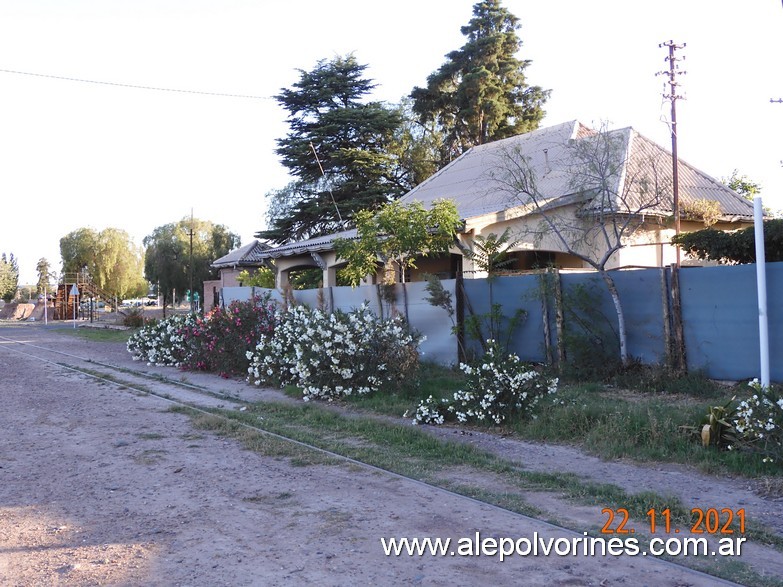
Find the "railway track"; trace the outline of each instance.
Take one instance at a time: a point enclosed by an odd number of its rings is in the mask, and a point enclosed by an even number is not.
[[[34,343],[21,337],[0,336],[0,353],[19,355],[90,378],[95,381],[116,386],[122,392],[157,398],[172,406],[214,417],[219,417],[259,434],[292,444],[365,470],[400,479],[458,499],[488,507],[527,522],[545,526],[571,537],[582,538],[584,534],[568,527],[529,516],[483,500],[477,499],[419,479],[401,474],[261,427],[232,419],[220,411],[227,410],[244,410],[251,403],[234,393],[225,393],[199,385],[96,359]],[[668,567],[675,568],[709,584],[735,586],[739,584],[716,577],[663,558],[655,558],[664,571]]]

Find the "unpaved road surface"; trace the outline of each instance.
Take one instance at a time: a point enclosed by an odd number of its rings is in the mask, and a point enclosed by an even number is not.
[[[513,556],[500,563],[496,556],[385,556],[381,546],[382,537],[437,537],[457,540],[466,536],[525,538],[574,538],[578,535],[417,483],[350,465],[300,465],[288,459],[267,457],[242,449],[237,441],[195,430],[186,416],[169,411],[170,404],[156,397],[139,395],[64,368],[19,354],[21,345],[0,339],[0,584],[4,586],[73,585],[191,586],[332,585],[655,585],[659,587],[718,585],[722,582],[646,556]],[[57,346],[71,353],[137,368],[121,344],[87,342],[39,326],[0,327],[0,336],[43,346]],[[266,393],[241,383],[201,374],[198,381],[245,395]]]

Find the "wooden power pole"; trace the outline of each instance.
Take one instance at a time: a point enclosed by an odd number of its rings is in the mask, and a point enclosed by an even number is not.
[[[680,235],[679,185],[677,139],[676,100],[685,98],[677,93],[677,76],[687,73],[679,69],[677,63],[684,60],[684,57],[676,58],[675,51],[686,47],[686,43],[679,45],[671,41],[660,43],[659,47],[668,47],[668,55],[665,60],[669,63],[669,71],[660,71],[656,75],[668,75],[669,93],[662,94],[664,98],[670,100],[671,106],[671,127],[672,155],[673,185],[673,210],[675,229],[675,235]],[[676,244],[676,266],[680,267],[680,247]]]

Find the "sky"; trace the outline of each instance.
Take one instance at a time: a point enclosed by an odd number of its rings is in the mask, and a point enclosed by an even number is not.
[[[191,216],[225,225],[247,244],[265,224],[266,193],[284,187],[290,179],[273,149],[287,131],[286,114],[272,97],[293,84],[320,60],[353,53],[377,85],[371,99],[396,103],[444,63],[446,54],[466,43],[459,29],[470,21],[474,0],[397,0],[392,4],[361,0],[297,0],[286,2],[243,0],[0,0],[0,252],[13,253],[20,265],[20,284],[37,282],[36,264],[43,256],[60,271],[59,239],[79,227],[125,229],[137,245],[157,227]],[[668,70],[666,41],[687,45],[676,54],[684,57],[677,110],[679,158],[720,180],[736,170],[760,185],[765,206],[783,209],[783,105],[769,100],[783,98],[783,7],[780,0],[660,0],[642,3],[625,0],[551,0],[547,2],[503,0],[503,6],[520,19],[521,59],[529,60],[528,83],[551,90],[543,127],[577,119],[590,126],[631,127],[669,149],[671,145],[666,79],[655,72]]]

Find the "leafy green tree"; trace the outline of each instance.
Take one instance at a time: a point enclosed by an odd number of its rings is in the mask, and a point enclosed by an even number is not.
[[[753,202],[756,195],[760,195],[762,190],[762,186],[745,175],[740,175],[736,168],[732,173],[730,177],[720,179],[724,184],[747,200]],[[763,213],[765,217],[779,218],[783,217],[783,211],[779,209],[775,210],[765,205],[763,207]]]
[[[125,230],[114,228],[107,228],[99,232],[89,228],[79,228],[60,239],[60,247],[64,274],[86,271],[97,287],[115,299],[144,295],[147,290],[147,284],[143,277],[143,253]]]
[[[9,302],[15,297],[17,291],[19,279],[19,270],[17,261],[12,252],[8,257],[4,251],[0,257],[0,296],[4,301]]]
[[[348,262],[342,274],[355,287],[364,278],[377,272],[379,264],[396,266],[404,283],[405,268],[415,267],[416,258],[447,252],[461,223],[454,201],[446,200],[436,200],[431,209],[426,209],[418,202],[405,205],[398,201],[388,203],[376,212],[361,211],[356,216],[357,239],[335,239],[335,249],[339,257]]]
[[[212,268],[211,264],[214,260],[223,256],[240,245],[240,237],[229,231],[225,226],[202,220],[187,217],[177,222],[168,224],[155,228],[151,234],[144,238],[145,256],[144,272],[147,279],[156,286],[163,300],[164,308],[172,301],[176,302],[175,291],[178,298],[182,298],[187,290],[193,289],[203,300],[203,281],[217,278],[217,270]],[[191,231],[192,233],[192,255],[191,252]]]
[[[443,134],[433,121],[425,122],[418,120],[412,108],[414,102],[408,97],[404,97],[397,108],[402,118],[402,123],[395,133],[392,141],[388,147],[388,151],[394,161],[395,181],[405,193],[414,187],[434,174],[440,167],[440,148],[443,143]]]
[[[60,249],[62,261],[62,273],[78,273],[85,269],[90,270],[94,268],[96,257],[96,253],[98,238],[98,233],[94,230],[90,228],[80,228],[69,233],[60,239]]]
[[[739,194],[749,201],[753,201],[755,195],[759,194],[762,190],[762,186],[748,178],[746,175],[740,175],[738,171],[735,168],[729,178],[722,178],[722,182],[731,189]]]
[[[362,76],[367,66],[358,63],[353,55],[319,61],[311,72],[300,70],[300,78],[291,89],[284,88],[276,98],[287,112],[290,131],[286,137],[278,140],[277,154],[295,180],[284,188],[269,193],[268,229],[260,231],[256,236],[278,244],[335,232],[346,228],[359,210],[371,210],[407,191],[399,180],[394,158],[389,149],[401,124],[400,110],[364,99],[376,85]]]
[[[242,286],[249,287],[260,287],[270,289],[275,289],[275,276],[273,271],[267,267],[260,267],[252,273],[245,269],[241,271],[237,277],[237,279]]]
[[[143,261],[144,257],[141,248],[134,244],[129,234],[124,230],[113,228],[107,228],[99,233],[96,245],[96,263],[91,272],[92,277],[97,286],[117,299],[145,296],[148,290],[148,284],[143,276]]]
[[[530,64],[531,60],[519,60],[516,55],[523,44],[517,33],[520,28],[519,19],[501,6],[500,0],[483,0],[473,5],[473,19],[460,30],[468,39],[461,49],[446,54],[447,61],[435,72],[428,77],[426,88],[415,87],[410,94],[414,101],[413,110],[423,122],[435,121],[445,135],[441,151],[441,165],[445,165],[471,147],[537,129],[544,115],[543,106],[550,92],[539,87],[528,85],[525,70]]]
[[[491,278],[499,271],[504,269],[514,262],[514,258],[510,257],[509,251],[520,243],[522,238],[513,238],[510,228],[506,228],[501,235],[490,233],[486,236],[482,235],[475,236],[473,248],[463,250],[463,255],[471,260],[479,271],[486,272]]]
[[[36,288],[38,295],[43,295],[45,291],[50,292],[52,291],[51,282],[52,272],[51,267],[47,259],[42,257],[38,262],[36,266],[36,270],[38,274],[38,279]]]

